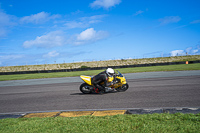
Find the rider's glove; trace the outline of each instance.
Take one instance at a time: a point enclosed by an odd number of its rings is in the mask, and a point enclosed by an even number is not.
[[[117,81],[113,81],[113,85],[117,83]]]

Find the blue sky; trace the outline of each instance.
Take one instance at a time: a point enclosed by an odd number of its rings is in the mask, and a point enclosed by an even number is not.
[[[200,54],[200,0],[55,0],[36,0],[32,1],[26,0],[0,0],[0,66],[31,65],[42,64],[65,63],[84,61],[93,61],[115,59],[131,59],[183,55],[187,53],[191,55]]]

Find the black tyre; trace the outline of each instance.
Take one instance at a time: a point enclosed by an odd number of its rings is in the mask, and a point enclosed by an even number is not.
[[[126,91],[129,87],[129,85],[127,83],[116,89],[118,92],[122,92]]]
[[[85,94],[89,94],[92,93],[91,88],[90,90],[91,86],[85,83],[83,83],[82,85],[81,83],[80,90],[81,92]]]

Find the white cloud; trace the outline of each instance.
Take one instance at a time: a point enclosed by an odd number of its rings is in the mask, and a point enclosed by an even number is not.
[[[77,21],[69,21],[65,24],[64,25],[68,27],[66,28],[71,28],[69,29],[76,28],[84,28],[88,27],[92,24],[102,22],[102,19],[108,15],[93,15],[95,16],[87,17],[83,17],[81,18]]]
[[[60,15],[50,15],[50,13],[42,12],[28,16],[22,17],[20,20],[21,23],[31,23],[38,24],[46,22],[52,19],[55,19],[60,17]]]
[[[78,10],[76,11],[71,13],[72,15],[76,15],[84,12],[79,10]]]
[[[192,55],[199,54],[200,52],[200,47],[198,45],[197,48],[194,49],[191,47],[188,48],[184,51],[187,52],[188,55]]]
[[[187,47],[189,48],[186,48],[185,52],[189,54],[192,50],[192,47]]]
[[[92,28],[90,28],[82,32],[77,36],[77,40],[84,41],[90,40],[94,38],[95,38],[96,34],[97,34],[95,30]]]
[[[95,16],[87,17],[82,17],[81,20],[82,21],[90,23],[90,24],[93,23],[101,22],[102,19],[108,15],[93,15]]]
[[[185,50],[175,50],[170,52],[171,56],[181,56],[187,54],[183,51]]]
[[[140,10],[138,11],[133,15],[136,16],[140,14],[144,13],[144,11]]]
[[[182,19],[178,16],[166,16],[166,17],[159,19],[159,23],[160,21],[162,26],[163,25],[171,23],[176,23],[180,21]]]
[[[76,36],[76,40],[75,40],[74,44],[77,45],[88,43],[92,43],[105,38],[108,36],[108,32],[104,31],[95,31],[94,28],[89,28],[87,29]]]
[[[88,23],[78,22],[74,21],[70,21],[65,24],[64,25],[71,29],[76,28],[83,28],[88,26]]]
[[[93,8],[99,8],[104,7],[102,8],[108,9],[112,7],[121,3],[121,0],[95,0],[94,2],[89,5]]]
[[[194,50],[192,50],[192,53],[195,54],[199,53],[200,50],[198,49]]]
[[[195,20],[191,22],[191,24],[195,24],[200,23],[200,20]]]
[[[47,47],[47,48],[51,47],[60,46],[66,43],[65,41],[66,41],[64,33],[61,31],[55,31],[51,32],[45,35],[36,37],[36,39],[34,40],[25,41],[23,44],[24,49],[25,48],[29,48],[33,46],[40,47]]]
[[[19,63],[19,60],[23,60],[23,62],[25,57],[26,59],[26,56],[22,54],[18,54],[12,53],[14,54],[4,54],[0,55],[0,65],[5,66],[9,65],[13,64],[11,65],[15,64],[16,65],[18,61]]]
[[[3,37],[5,37],[7,34],[8,30],[2,27],[0,27],[0,38]]]
[[[56,51],[52,51],[47,54],[43,55],[44,58],[49,58],[58,56],[60,54]]]
[[[197,48],[193,49],[192,47],[189,47],[184,50],[175,50],[170,52],[171,56],[179,56],[192,55],[200,54],[200,48],[198,45]]]
[[[9,15],[5,13],[0,11],[0,26],[4,26],[11,25],[12,24],[11,20],[10,15]]]
[[[11,55],[6,55],[0,56],[0,60],[3,61],[9,60],[13,60],[17,59],[24,58],[24,55],[14,54],[9,54]]]
[[[43,12],[38,13],[33,15],[27,16],[20,18],[18,18],[15,16],[7,14],[0,9],[0,38],[3,37],[5,37],[9,32],[10,30],[11,32],[12,27],[13,27],[19,24],[20,23],[32,23],[37,24],[46,22],[52,19],[55,19],[60,17],[60,15],[50,15],[49,13]]]
[[[13,17],[15,16],[9,15],[5,13],[0,10],[0,38],[3,37],[5,37],[9,31],[9,28],[16,25],[15,19],[17,18]]]
[[[32,40],[25,41],[23,44],[24,49],[25,48],[38,47],[43,47],[50,48],[64,45],[65,44],[80,45],[82,44],[93,43],[99,40],[101,40],[109,36],[108,32],[104,31],[96,31],[92,28],[89,28],[84,31],[83,31],[79,34],[75,34],[70,36],[72,37],[67,37],[64,33],[63,31],[54,31],[42,36],[37,36],[36,39]]]

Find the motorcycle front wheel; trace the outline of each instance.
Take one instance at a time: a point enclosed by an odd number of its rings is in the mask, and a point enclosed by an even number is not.
[[[118,92],[122,92],[126,91],[129,87],[130,86],[126,83],[127,84],[124,84],[120,87],[116,89]]]
[[[84,83],[82,85],[81,83],[80,90],[81,92],[85,94],[89,94],[92,93],[91,88],[90,90],[91,86],[87,85],[89,84]]]

